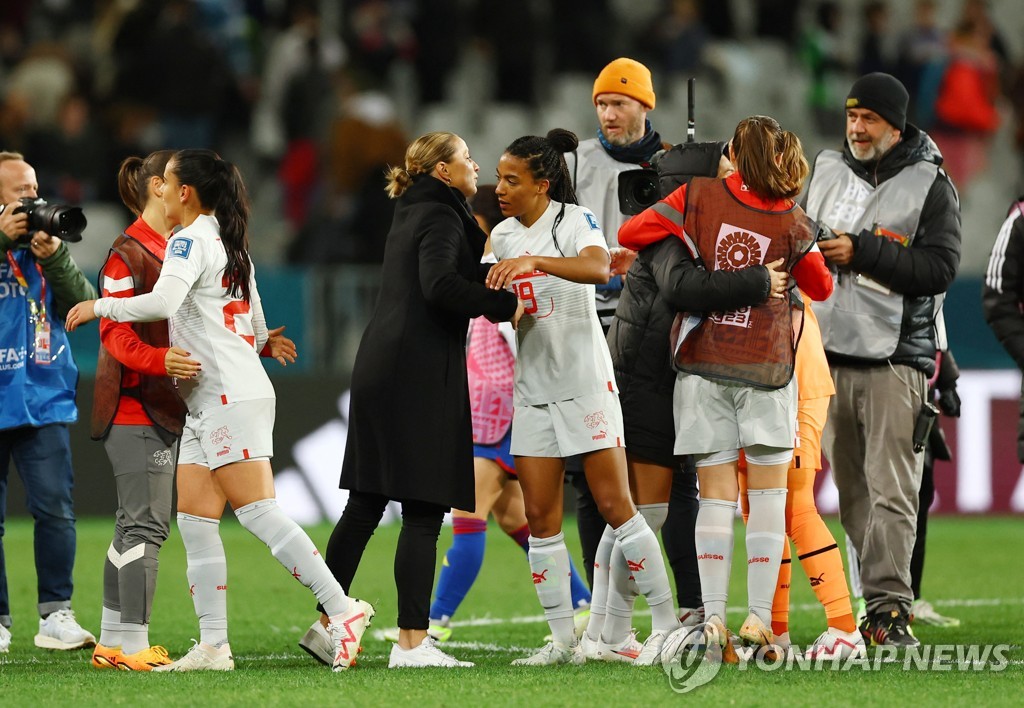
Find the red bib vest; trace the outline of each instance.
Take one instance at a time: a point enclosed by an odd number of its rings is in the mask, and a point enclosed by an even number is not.
[[[765,389],[777,389],[786,386],[793,376],[796,346],[801,329],[803,304],[795,288],[791,288],[790,297],[783,300],[771,298],[761,305],[724,313],[708,313],[704,320],[676,349],[674,363],[677,370],[715,380],[741,383]],[[766,211],[743,204],[728,191],[724,180],[696,177],[688,186],[684,230],[708,270],[736,270],[784,259],[783,269],[789,271],[813,245],[813,232],[806,216],[798,206],[785,211]]]
[[[138,389],[125,389],[123,385],[123,365],[101,345],[97,364],[95,393],[91,422],[91,438],[99,440],[106,436],[117,412],[120,399],[124,395],[138,397],[146,413],[157,426],[176,436],[181,436],[187,409],[169,377],[140,374]],[[151,292],[160,274],[162,262],[134,238],[123,234],[112,245],[110,252],[119,255],[127,266],[133,278],[135,295]],[[154,347],[169,347],[167,321],[132,323],[132,328],[143,342]]]

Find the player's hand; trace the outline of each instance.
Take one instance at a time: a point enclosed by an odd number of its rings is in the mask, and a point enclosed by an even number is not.
[[[836,238],[818,242],[818,248],[826,260],[830,265],[843,266],[848,265],[852,260],[854,253],[853,243],[848,234],[837,232]]]
[[[525,311],[525,307],[522,300],[517,300],[517,309],[510,322],[514,330],[517,330],[520,321]]]
[[[178,347],[170,347],[165,356],[165,369],[168,377],[179,379],[193,379],[201,373],[201,364],[194,360],[190,359],[190,353]]]
[[[270,356],[275,359],[283,366],[287,366],[288,363],[295,363],[297,356],[297,349],[294,341],[282,334],[286,326],[282,326],[277,328],[269,330],[268,344],[270,347]]]
[[[625,276],[638,256],[638,252],[622,247],[610,248],[610,272],[612,276],[619,275]]]
[[[784,262],[784,258],[780,258],[766,265],[771,279],[769,298],[778,299],[784,299],[787,295],[789,284],[789,273],[780,269]]]
[[[38,231],[33,234],[30,244],[32,252],[37,259],[44,259],[53,255],[57,250],[61,244],[61,240],[42,231]]]
[[[489,271],[485,281],[486,286],[492,289],[499,290],[504,289],[510,285],[515,278],[521,275],[532,273],[536,270],[534,259],[530,255],[516,258],[506,259],[493,265]]]
[[[65,327],[66,331],[71,332],[75,330],[79,325],[88,323],[98,318],[95,312],[95,306],[96,300],[87,300],[79,303],[72,307],[66,318]]]

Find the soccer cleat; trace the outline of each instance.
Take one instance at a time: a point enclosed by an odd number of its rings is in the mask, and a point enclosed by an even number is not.
[[[739,637],[749,643],[755,646],[768,646],[774,644],[774,635],[770,628],[755,613],[751,612],[743,623],[739,632]]]
[[[589,661],[596,660],[597,656],[597,648],[598,640],[592,640],[585,631],[583,635],[579,640],[580,652],[585,661]]]
[[[172,664],[167,651],[163,646],[152,646],[132,654],[120,653],[116,661],[116,667],[121,670],[136,671],[151,671],[157,667]]]
[[[960,626],[960,619],[944,616],[936,612],[931,604],[927,600],[919,599],[914,601],[911,607],[909,618],[910,624],[915,624],[945,628],[951,628]]]
[[[663,647],[667,639],[673,632],[666,630],[654,630],[643,644],[641,651],[634,661],[634,665],[643,666],[652,666],[661,663],[661,656]]]
[[[443,651],[437,647],[436,640],[428,635],[418,646],[407,650],[401,648],[397,643],[392,646],[390,654],[388,668],[425,668],[434,667],[457,668],[469,668],[474,666],[473,662],[461,661]]]
[[[684,627],[694,627],[704,623],[705,619],[705,611],[702,606],[695,608],[679,608],[679,618],[680,624]]]
[[[449,626],[437,624],[428,626],[427,633],[429,636],[437,642],[442,643],[448,641],[451,637],[453,633],[453,629]]]
[[[368,602],[351,598],[348,609],[329,624],[328,629],[334,644],[334,657],[332,665],[334,671],[342,671],[353,665],[358,654],[361,650],[361,640],[364,633],[370,625],[375,612],[373,608]]]
[[[312,657],[326,666],[333,666],[335,651],[334,643],[328,630],[317,619],[299,641],[298,645]]]
[[[76,620],[73,612],[69,607],[54,612],[44,619],[40,619],[39,630],[34,639],[35,646],[46,649],[61,650],[70,650],[93,646],[97,643],[94,635],[82,628]]]
[[[109,647],[97,643],[93,652],[91,660],[91,665],[96,668],[101,669],[118,669],[117,662],[123,656],[121,646]]]
[[[705,652],[711,651],[716,654],[721,651],[721,662],[731,664],[739,664],[739,659],[734,646],[732,633],[727,629],[723,620],[716,615],[712,615],[701,627],[704,635],[706,646]]]
[[[908,616],[897,610],[893,609],[888,612],[884,611],[868,615],[859,628],[860,633],[866,642],[870,641],[872,646],[886,645],[900,647],[912,647],[919,646],[920,642],[911,632],[908,625]]]
[[[578,643],[571,647],[556,641],[550,641],[536,653],[528,657],[517,659],[512,662],[512,666],[549,666],[569,663],[576,664],[584,663],[585,659]]]
[[[781,634],[775,635],[773,644],[779,653],[784,656],[788,656],[791,652],[792,646],[789,630]]]
[[[852,657],[866,657],[866,650],[864,640],[858,631],[850,632],[845,632],[834,627],[829,628],[819,636],[805,653],[805,658],[813,660],[821,660],[844,659]]]
[[[633,663],[635,659],[639,656],[642,650],[643,646],[637,639],[635,629],[629,633],[624,641],[616,645],[608,644],[604,642],[603,637],[598,639],[594,659],[598,661]]]
[[[12,636],[10,629],[0,624],[0,653],[8,653],[10,647]]]
[[[152,668],[152,672],[223,671],[232,671],[235,667],[229,644],[224,644],[220,648],[193,641],[195,643],[186,654],[178,660],[170,663]]]

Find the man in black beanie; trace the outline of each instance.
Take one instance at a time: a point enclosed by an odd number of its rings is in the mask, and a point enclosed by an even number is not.
[[[859,630],[873,644],[916,646],[918,641],[907,628],[912,600],[910,568],[923,467],[923,447],[916,449],[915,423],[927,416],[927,381],[934,372],[938,340],[936,324],[945,294],[959,267],[961,239],[959,203],[956,191],[941,166],[942,158],[932,139],[905,119],[909,95],[900,81],[885,73],[872,73],[857,79],[846,98],[846,143],[842,152],[826,150],[819,154],[803,198],[807,214],[833,230],[818,246],[833,271],[835,290],[827,301],[814,304],[835,387],[822,440],[839,492],[841,521],[861,565],[861,579],[867,612]]]

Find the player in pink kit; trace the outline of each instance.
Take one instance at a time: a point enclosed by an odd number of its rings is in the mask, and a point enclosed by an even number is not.
[[[241,524],[270,548],[273,555],[302,583],[312,590],[329,615],[335,650],[334,671],[351,667],[374,610],[368,603],[347,597],[307,535],[280,509],[275,501],[272,468],[275,392],[257,354],[267,341],[268,333],[247,246],[248,196],[237,169],[210,150],[183,150],[176,153],[165,167],[163,197],[167,217],[185,227],[169,239],[161,273],[151,292],[131,298],[107,298],[79,303],[67,314],[68,331],[101,316],[118,323],[169,320],[170,344],[188,352],[195,365],[177,376],[179,391],[188,408],[177,467],[178,525],[186,551],[189,588],[200,623],[201,641],[180,659],[155,671],[232,670],[235,666],[228,641],[226,601],[227,579],[226,559],[218,528],[227,501]]]

